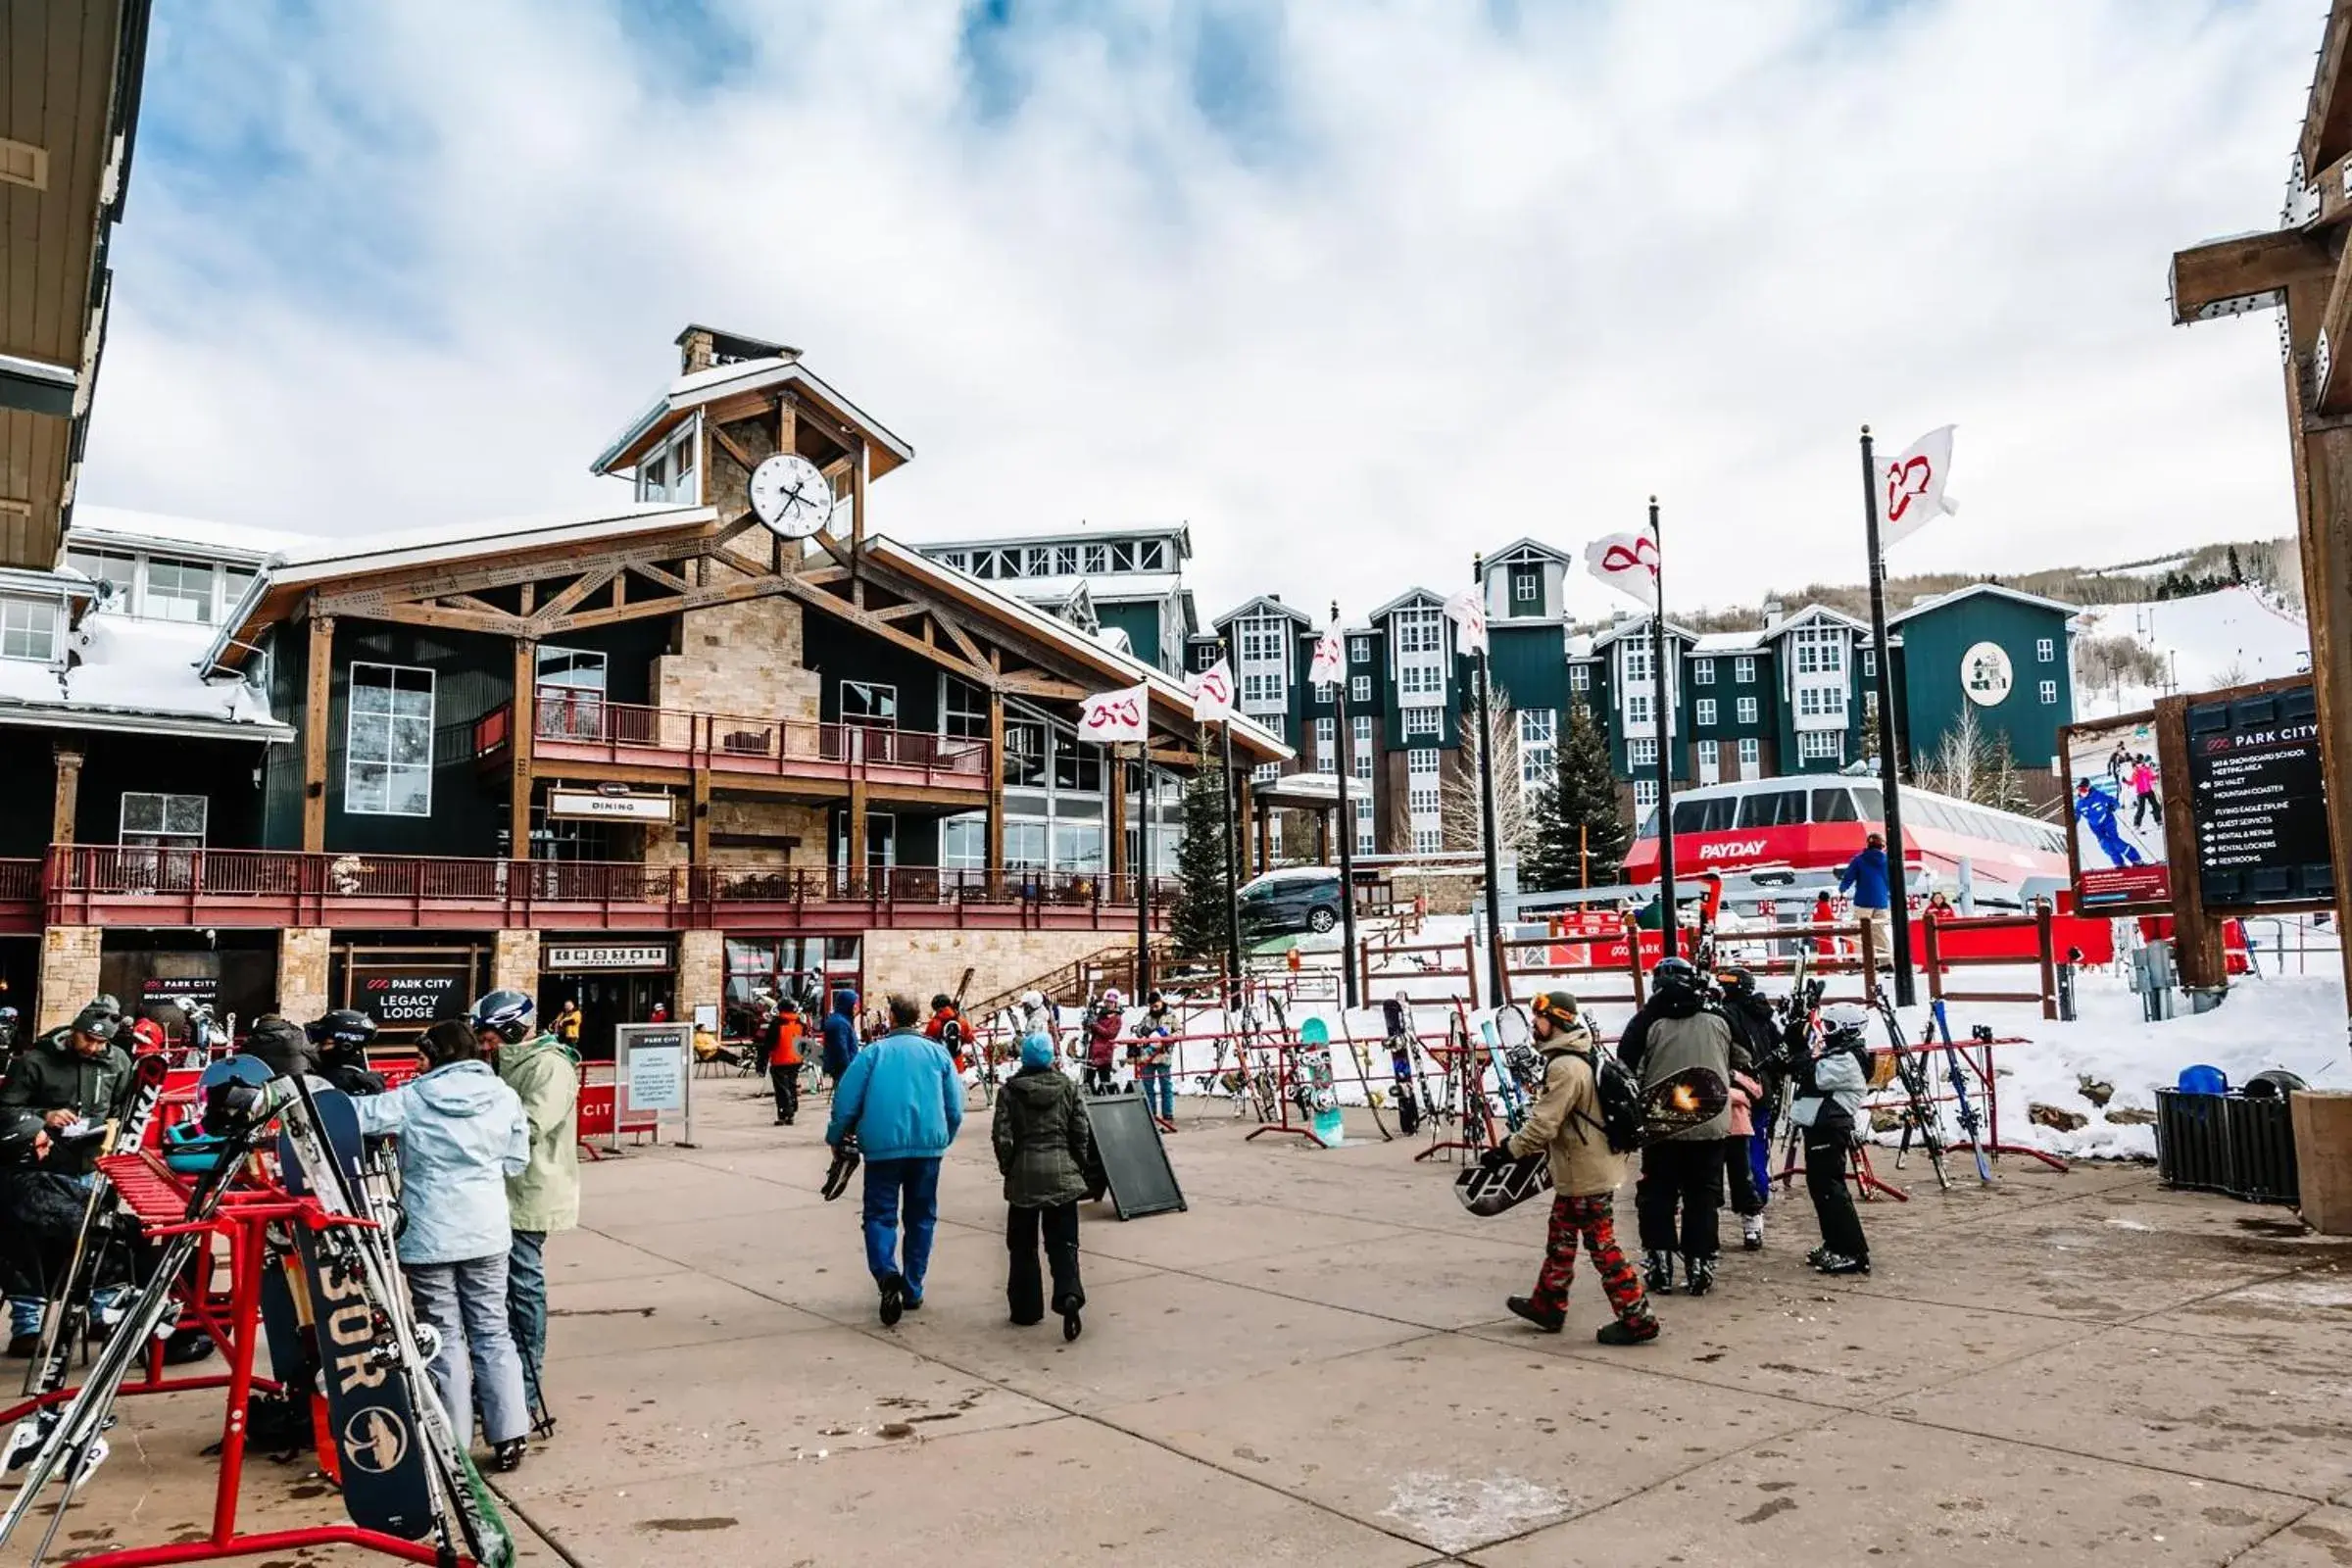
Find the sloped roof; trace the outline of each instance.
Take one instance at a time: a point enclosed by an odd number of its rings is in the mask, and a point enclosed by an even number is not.
[[[1638,631],[1646,635],[1654,616],[1645,613],[1632,616],[1594,637],[1592,647],[1596,651]],[[1695,643],[1699,634],[1669,619],[1665,624],[1668,634]]]
[[[77,505],[66,540],[66,546],[202,554],[224,561],[257,563],[280,550],[316,542],[316,536],[288,531],[84,504]]]
[[[1757,635],[1767,641],[1776,641],[1788,632],[1800,624],[1827,620],[1840,624],[1848,629],[1867,635],[1871,629],[1868,622],[1827,606],[1810,604],[1788,615],[1777,625],[1767,628]]]
[[[214,629],[201,624],[135,619],[120,612],[102,612],[85,615],[69,639],[78,660],[71,669],[27,661],[0,661],[0,719],[22,726],[250,739],[259,742],[291,740],[294,732],[270,712],[265,696],[240,678],[206,680],[199,672]]]
[[[2083,608],[1995,583],[1977,583],[1960,588],[1914,605],[1886,617],[1889,628],[1916,616],[1948,607],[1968,598],[1989,594],[2034,607],[2054,612],[2072,618]]]
[[[797,350],[781,354],[721,365],[678,376],[630,420],[589,466],[593,473],[606,474],[626,466],[651,438],[665,433],[697,409],[735,395],[786,386],[812,399],[839,419],[874,441],[878,449],[868,477],[878,477],[913,458],[912,448],[802,365]]]
[[[1566,564],[1574,564],[1574,559],[1564,551],[1530,537],[1521,537],[1504,546],[1487,553],[1484,559],[1488,565],[1533,557],[1539,557]]]
[[[1306,625],[1314,624],[1311,615],[1297,607],[1284,603],[1278,596],[1262,595],[1247,601],[1214,619],[1210,624],[1221,628],[1252,612],[1269,612]]]
[[[1404,608],[1425,605],[1443,608],[1444,598],[1428,588],[1415,586],[1369,612],[1367,619],[1376,623],[1396,611]]]

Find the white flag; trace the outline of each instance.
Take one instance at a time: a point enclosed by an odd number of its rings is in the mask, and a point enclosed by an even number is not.
[[[1655,540],[1646,533],[1625,532],[1598,537],[1587,546],[1586,557],[1589,572],[1599,581],[1634,598],[1647,607],[1654,605],[1658,581],[1660,557]]]
[[[1334,684],[1344,679],[1346,671],[1343,639],[1339,630],[1333,626],[1322,632],[1313,650],[1308,674],[1309,684]]]
[[[1881,543],[1882,551],[1913,535],[1938,516],[1956,513],[1959,502],[1943,493],[1947,471],[1951,461],[1954,426],[1948,425],[1930,431],[1899,456],[1882,466],[1881,504]]]
[[[1465,654],[1485,653],[1489,646],[1486,610],[1482,587],[1475,584],[1462,589],[1445,603],[1444,610],[1447,617],[1455,622],[1458,628],[1457,640],[1460,651]]]
[[[1077,731],[1082,741],[1103,744],[1146,741],[1148,737],[1149,701],[1147,684],[1139,684],[1132,687],[1082,697]]]
[[[1221,658],[1216,663],[1195,675],[1186,685],[1193,699],[1193,713],[1196,720],[1230,719],[1235,712],[1233,679],[1229,661]]]

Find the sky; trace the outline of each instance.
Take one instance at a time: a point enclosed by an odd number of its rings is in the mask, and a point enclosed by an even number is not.
[[[2169,326],[2166,268],[2177,247],[2276,223],[2324,19],[2314,0],[867,0],[852,5],[755,0],[159,0],[83,493],[92,503],[338,535],[592,506],[620,492],[586,465],[676,370],[673,337],[688,320],[780,341],[914,448],[916,461],[873,487],[870,526],[906,540],[1185,520],[1204,617],[1261,591],[1360,614],[1408,588],[1467,581],[1473,554],[1529,535],[1574,553],[1661,501],[1669,607],[1757,603],[1767,590],[1864,577],[1858,427],[1895,444],[1955,421],[1955,514],[1895,552],[1890,569],[2001,571],[2112,563],[2295,526],[2273,320]],[[1609,591],[1580,577],[1571,610],[1601,613]]]

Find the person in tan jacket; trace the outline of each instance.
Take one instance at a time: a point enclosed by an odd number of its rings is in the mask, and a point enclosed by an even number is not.
[[[1613,1202],[1625,1173],[1625,1160],[1608,1145],[1594,1074],[1595,1039],[1572,994],[1554,991],[1537,997],[1531,1010],[1534,1041],[1547,1062],[1543,1094],[1501,1151],[1514,1159],[1544,1153],[1555,1192],[1544,1258],[1532,1296],[1507,1298],[1508,1310],[1549,1334],[1563,1330],[1572,1269],[1580,1240],[1587,1249],[1616,1316],[1595,1335],[1602,1345],[1636,1345],[1655,1339],[1660,1331],[1638,1273],[1620,1250],[1614,1234]]]

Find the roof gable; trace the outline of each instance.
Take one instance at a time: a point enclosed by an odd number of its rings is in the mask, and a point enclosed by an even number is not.
[[[1892,627],[1912,618],[1953,606],[1972,597],[1993,595],[2027,606],[2050,612],[2071,618],[2083,608],[1995,583],[1976,583],[1912,606],[1887,617],[1887,624]]]
[[[1487,554],[1485,560],[1486,565],[1507,564],[1531,561],[1549,561],[1565,565],[1573,564],[1573,559],[1563,551],[1530,537],[1523,537]]]
[[[1371,612],[1367,620],[1376,624],[1400,610],[1411,608],[1443,608],[1444,600],[1433,591],[1424,587],[1414,587]]]
[[[1312,618],[1305,612],[1285,603],[1277,596],[1261,595],[1247,601],[1214,619],[1211,624],[1221,629],[1240,619],[1270,614],[1292,620],[1301,625],[1312,625]]]
[[[1785,618],[1778,624],[1766,629],[1760,634],[1765,641],[1776,641],[1800,625],[1828,622],[1839,625],[1850,631],[1867,634],[1871,628],[1867,622],[1827,606],[1812,603]]]

